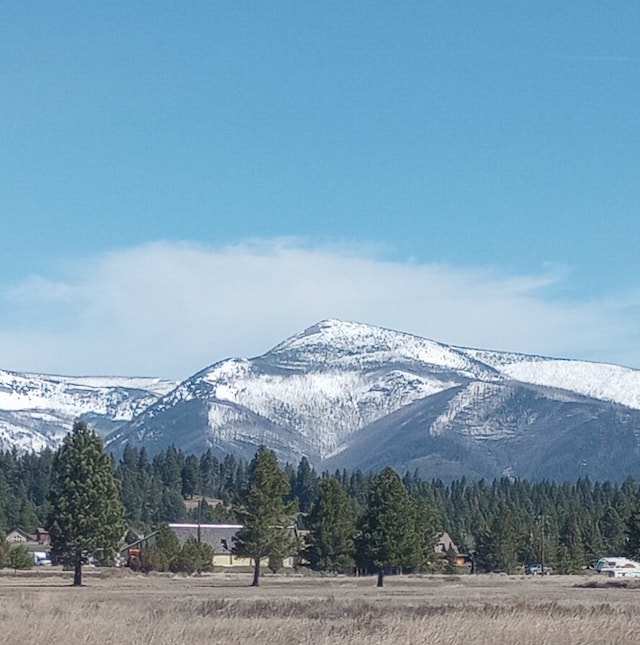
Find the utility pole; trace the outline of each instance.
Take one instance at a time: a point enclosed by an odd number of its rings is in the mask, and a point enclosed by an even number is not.
[[[545,530],[544,532],[545,517],[543,513],[539,518],[540,520],[540,558],[541,570],[541,574],[543,577],[545,573],[544,556],[544,552]]]

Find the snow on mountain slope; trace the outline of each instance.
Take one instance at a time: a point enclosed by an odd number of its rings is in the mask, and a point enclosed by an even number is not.
[[[53,410],[71,417],[89,413],[107,415],[116,420],[128,420],[147,407],[160,396],[167,393],[175,384],[157,379],[106,377],[97,378],[85,377],[64,377],[28,374],[0,371],[0,410]]]
[[[53,449],[57,448],[70,428],[68,419],[62,415],[30,410],[26,411],[0,412],[0,450],[16,450],[21,453],[34,451],[39,452],[47,448]]]
[[[510,377],[525,382],[554,387],[560,387],[592,398],[619,403],[631,408],[640,409],[640,385],[637,371],[618,366],[577,361],[568,361],[548,360],[534,363],[523,362],[509,366],[505,371]]]
[[[167,393],[175,384],[157,379],[146,379],[65,377],[0,372],[0,410],[24,410],[55,409],[70,415],[78,415],[88,412],[103,414],[114,414],[115,419],[128,420],[160,396]],[[132,398],[134,392],[138,394]]]
[[[436,369],[458,372],[468,377],[488,379],[496,378],[495,370],[454,347],[409,334],[363,324],[333,320],[326,320],[318,323],[278,345],[266,354],[283,367],[303,367],[307,369],[321,369],[326,363],[340,369],[362,369],[377,365],[388,365],[396,363],[429,365]]]
[[[341,450],[320,465],[330,472],[341,468],[379,471],[389,464],[401,473],[419,471],[424,477],[448,480],[464,476],[476,479],[509,476],[534,480],[572,481],[586,477],[599,481],[621,481],[628,476],[640,477],[640,411],[559,390],[511,381],[487,384],[475,382],[417,401],[366,427],[354,435]]]
[[[620,366],[582,361],[460,347],[440,343],[408,334],[362,324],[328,320],[317,324],[274,348],[269,354],[274,355],[293,353],[303,362],[308,362],[319,354],[341,367],[362,367],[374,363],[413,362],[426,364],[486,382],[512,380],[566,390],[597,399],[621,404],[636,409],[640,409],[640,371]]]
[[[611,381],[611,373],[622,374],[625,368],[591,369],[595,364],[451,346],[401,332],[350,322],[324,320],[286,340],[264,354],[252,359],[228,359],[200,371],[109,438],[114,449],[130,440],[141,445],[152,440],[157,446],[179,444],[183,438],[202,449],[214,446],[219,450],[247,449],[270,437],[286,460],[294,461],[302,455],[321,460],[345,450],[354,434],[418,402],[432,399],[452,390],[451,398],[423,431],[436,439],[456,426],[460,435],[475,439],[506,440],[518,429],[527,428],[528,419],[516,419],[518,404],[509,402],[514,390],[509,383],[528,383],[533,409],[538,392],[530,388],[548,388],[538,396],[552,407],[581,395],[633,404],[632,392],[640,392],[640,372],[630,370],[623,388]],[[186,428],[186,418],[194,426]]]
[[[511,353],[504,353],[460,348],[459,350],[497,370],[504,376],[521,382],[568,390],[584,396],[621,404],[634,409],[640,409],[640,371],[620,366],[576,360],[560,359]]]
[[[111,376],[79,376],[41,375],[28,373],[23,376],[30,378],[38,378],[52,380],[63,383],[91,388],[121,388],[131,390],[145,390],[159,397],[168,393],[176,387],[177,383],[174,381],[153,377],[133,377]]]
[[[499,427],[495,424],[487,424],[486,419],[488,413],[509,396],[509,391],[495,383],[472,382],[456,394],[448,403],[446,410],[431,424],[429,431],[432,436],[437,436],[443,433],[455,423],[462,425],[465,429],[465,433],[477,437],[486,437],[494,439],[501,439],[510,434],[503,428]],[[473,420],[472,425],[467,421],[470,416]],[[479,424],[477,419],[484,419]]]
[[[331,455],[343,454],[359,460],[359,451],[379,452],[384,443],[398,463],[407,463],[407,452],[422,460],[424,450],[445,450],[447,463],[477,456],[487,474],[501,453],[501,469],[517,465],[517,455],[506,445],[553,441],[556,432],[562,433],[562,451],[571,459],[572,433],[588,429],[590,443],[598,447],[612,436],[623,436],[630,455],[634,451],[636,426],[640,425],[640,395],[640,371],[615,366],[446,345],[409,334],[356,323],[328,320],[315,324],[254,359],[232,358],[209,366],[177,385],[154,379],[132,379],[53,377],[0,372],[0,445],[34,446],[55,445],[77,416],[85,419],[106,436],[110,448],[118,453],[128,443],[145,447],[152,453],[172,445],[191,453],[213,448],[220,456],[230,452],[249,460],[260,443],[270,446],[283,461],[295,462],[303,455],[319,464]],[[375,443],[366,438],[374,427]],[[358,450],[351,449],[357,435]]]
[[[460,381],[445,373],[434,376],[425,370],[423,375],[414,364],[413,371],[383,367],[369,360],[369,368],[345,368],[342,360],[336,362],[324,354],[305,352],[305,358],[298,356],[292,369],[292,353],[287,350],[287,356],[269,353],[252,361],[235,359],[224,361],[201,372],[182,384],[147,412],[144,424],[150,428],[163,413],[180,403],[199,399],[208,405],[208,432],[218,440],[239,434],[237,422],[242,416],[241,408],[296,436],[307,449],[322,457],[328,454],[352,432],[412,401],[457,385]],[[219,403],[231,403],[234,407],[221,407]]]
[[[207,410],[207,427],[202,429],[206,446],[249,435],[242,425],[252,424],[250,432],[283,432],[293,455],[312,454],[322,458],[331,453],[355,431],[409,403],[455,386],[474,376],[498,377],[495,371],[443,345],[409,335],[359,324],[336,321],[324,321],[285,341],[263,355],[253,359],[230,359],[206,368],[183,383],[130,425],[133,439],[143,443],[146,436],[158,437],[168,430],[173,407],[195,400],[203,402]],[[119,431],[110,440],[123,442],[125,436]]]
[[[217,383],[217,374],[215,369],[205,377],[212,387],[212,396],[221,401],[228,401],[245,407],[277,424],[290,428],[317,450],[321,456],[328,454],[350,433],[416,399],[425,397],[455,385],[455,382],[423,377],[396,370],[385,373],[365,373],[332,369],[319,372],[283,374],[248,374],[232,383]]]
[[[77,418],[89,419],[96,430],[105,432],[133,418],[173,388],[175,383],[156,378],[92,377],[56,376],[0,371],[0,448],[7,449],[15,447],[21,450],[39,450],[46,446],[55,448],[70,429]]]

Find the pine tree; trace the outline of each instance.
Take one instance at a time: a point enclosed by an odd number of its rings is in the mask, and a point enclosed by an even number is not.
[[[195,537],[189,536],[183,545],[171,568],[174,572],[182,572],[190,574],[197,572],[198,574],[211,570],[213,565],[213,550],[210,545],[197,541]]]
[[[606,553],[620,555],[625,551],[627,526],[618,513],[613,507],[609,507],[605,513],[601,521],[600,526],[601,533],[604,541],[604,549]]]
[[[144,490],[142,483],[145,472],[138,466],[139,454],[137,449],[130,444],[126,444],[120,463],[116,470],[116,476],[120,482],[120,494],[125,510],[127,521],[134,526],[139,527],[143,524],[143,509],[145,505]]]
[[[167,524],[162,524],[153,537],[153,542],[144,547],[140,554],[140,567],[142,571],[147,572],[151,571],[166,572],[175,569],[175,564],[180,555],[181,549],[178,538],[175,533],[171,530]]]
[[[76,422],[71,433],[66,436],[54,459],[50,497],[51,506],[49,523],[52,551],[57,558],[74,565],[74,587],[82,584],[82,562],[90,555],[107,561],[115,552],[125,532],[124,510],[119,494],[119,486],[113,475],[113,464],[100,439],[84,422]]]
[[[626,555],[634,560],[640,559],[640,510],[632,514],[627,528],[627,532]]]
[[[30,499],[25,499],[21,505],[17,525],[27,532],[33,532],[39,525],[35,504]]]
[[[243,528],[234,537],[233,554],[242,557],[251,557],[254,561],[254,574],[252,586],[259,586],[260,568],[261,559],[268,557],[289,557],[297,547],[291,529],[295,515],[295,504],[285,504],[284,499],[290,488],[289,478],[279,466],[274,454],[263,446],[258,449],[249,467],[249,475],[248,488],[241,492],[237,513],[243,524]]]
[[[10,548],[5,536],[4,532],[0,531],[0,568],[4,567],[7,562],[9,554],[9,550]]]
[[[300,512],[305,514],[309,512],[314,501],[318,495],[318,478],[306,457],[302,457],[297,470],[291,478],[291,487],[290,498],[297,498]]]
[[[480,559],[484,561],[485,567],[489,570],[516,573],[521,563],[521,554],[525,549],[527,534],[521,515],[513,506],[509,505],[500,507],[490,527],[488,538],[490,544],[486,543],[486,534],[484,543],[478,545]]]
[[[157,510],[157,515],[154,522],[162,521],[179,522],[186,518],[187,512],[180,490],[164,487],[159,496]]]
[[[415,567],[424,556],[416,546],[420,543],[420,539],[416,534],[417,521],[416,516],[417,506],[406,490],[398,473],[388,466],[372,482],[368,492],[366,510],[359,523],[359,536],[357,542],[357,553],[360,567],[373,568],[378,573],[377,586],[382,587],[385,570]]]
[[[412,538],[408,543],[406,568],[423,569],[431,566],[435,558],[435,548],[437,537],[440,532],[435,529],[436,523],[431,507],[425,499],[416,499],[411,497],[411,509],[409,517],[413,520],[413,529],[409,534]]]
[[[567,518],[564,526],[562,529],[560,538],[562,548],[561,553],[563,572],[571,574],[581,572],[587,564],[587,559],[584,548],[583,537],[583,530],[581,525],[579,515],[573,514]]]
[[[8,554],[7,565],[15,571],[30,569],[34,566],[34,560],[26,545],[22,544],[10,549]]]
[[[313,505],[308,520],[308,524],[310,531],[307,548],[305,553],[313,569],[338,572],[347,570],[353,566],[354,560],[354,548],[355,520],[351,504],[345,491],[339,482],[333,478],[324,478],[319,485],[319,497]]]
[[[193,455],[189,455],[186,459],[181,471],[181,492],[183,499],[193,499],[194,494],[200,490],[201,486],[199,466],[199,458]]]

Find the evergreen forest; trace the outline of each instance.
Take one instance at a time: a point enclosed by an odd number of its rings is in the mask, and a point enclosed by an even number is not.
[[[317,473],[304,457],[299,464],[286,464],[283,469],[289,481],[287,500],[297,506],[299,527],[320,536],[327,534],[326,540],[313,539],[308,552],[313,568],[345,570],[354,562],[369,562],[379,570],[380,553],[373,550],[358,552],[358,534],[367,531],[374,535],[382,515],[388,523],[387,534],[396,526],[402,527],[403,552],[417,547],[406,540],[406,535],[420,525],[420,533],[434,536],[447,531],[462,553],[469,554],[478,571],[519,572],[524,564],[543,562],[559,573],[578,573],[600,556],[623,555],[640,558],[640,484],[630,478],[619,484],[581,479],[573,483],[537,482],[505,478],[488,481],[428,481],[413,473],[400,473],[396,480],[386,470],[380,473],[338,471]],[[150,458],[145,450],[128,446],[114,465],[128,526],[144,532],[168,522],[185,521],[220,522],[238,521],[236,505],[248,482],[250,465],[229,455],[221,459],[209,451],[201,455],[187,455],[173,447]],[[17,527],[30,533],[47,522],[54,453],[46,450],[39,454],[0,453],[0,533]],[[424,567],[447,566],[449,557],[442,557],[439,564],[425,561]],[[391,568],[404,568],[402,559],[386,559]]]

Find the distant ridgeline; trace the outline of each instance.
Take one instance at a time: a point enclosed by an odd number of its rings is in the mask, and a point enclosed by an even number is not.
[[[475,554],[478,565],[486,570],[510,571],[525,563],[538,562],[543,552],[546,565],[559,572],[576,572],[603,555],[640,555],[640,485],[630,478],[620,484],[582,479],[573,484],[504,479],[472,481],[460,480],[447,484],[438,480],[426,481],[411,473],[405,473],[402,481],[408,492],[423,503],[432,515],[435,530],[449,533],[461,552]],[[231,456],[219,460],[209,451],[197,457],[171,447],[150,459],[145,451],[128,446],[116,465],[116,475],[121,483],[121,494],[130,527],[147,530],[164,522],[188,521],[217,522],[237,521],[230,506],[247,483],[248,464]],[[17,527],[29,533],[46,524],[48,509],[47,496],[54,453],[46,449],[40,454],[19,455],[8,452],[0,453],[0,529],[6,532]],[[374,475],[343,470],[319,475],[304,457],[297,466],[284,466],[291,483],[290,499],[298,499],[301,529],[317,499],[321,478],[336,478],[350,499],[354,517],[363,514],[367,501],[367,491]]]
[[[174,446],[189,454],[203,454],[209,447],[219,460],[230,454],[249,463],[260,444],[273,450],[280,463],[297,464],[304,455],[320,471],[342,469],[381,472],[389,465],[399,473],[418,472],[424,479],[439,478],[446,482],[507,476],[528,480],[575,481],[580,478],[621,483],[627,475],[640,479],[640,370],[592,362],[452,346],[401,332],[346,321],[323,320],[254,358],[231,358],[212,364],[178,383],[149,378],[47,376],[0,371],[0,449],[27,452],[56,449],[75,420],[83,420],[96,430],[119,461],[128,445],[146,449],[150,458]]]

